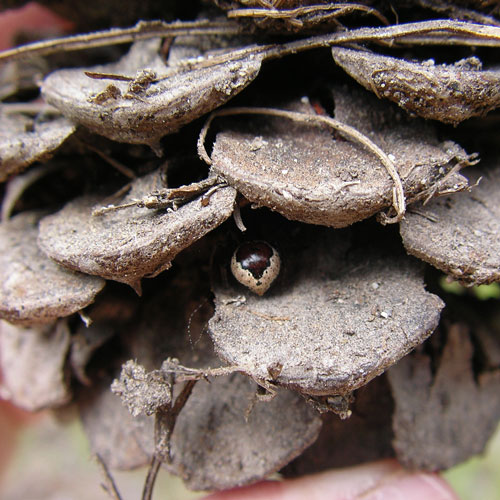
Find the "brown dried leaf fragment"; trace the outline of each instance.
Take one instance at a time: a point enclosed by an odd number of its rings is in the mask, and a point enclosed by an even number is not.
[[[457,193],[452,196],[436,199],[424,206],[416,206],[413,213],[410,209],[400,226],[401,234],[406,250],[411,254],[431,264],[455,279],[466,284],[475,285],[500,281],[500,167],[496,164],[469,171],[472,181],[482,176],[478,185],[471,188],[470,192]]]
[[[133,416],[136,417],[143,414],[148,415],[152,415],[162,407],[170,404],[172,400],[172,387],[168,380],[160,370],[154,370],[149,372],[141,365],[132,360],[128,360],[122,367],[119,379],[115,379],[111,386],[111,391],[121,397],[122,402]]]
[[[259,73],[262,57],[250,55],[237,60],[191,70],[187,66],[167,67],[158,54],[158,40],[145,42],[137,42],[126,56],[116,63],[90,68],[88,74],[82,69],[67,69],[54,72],[45,79],[42,85],[42,92],[45,99],[57,108],[68,118],[98,134],[119,142],[146,144],[158,150],[158,142],[165,135],[176,131],[181,127],[224,103],[245,88]],[[109,75],[104,78],[96,78],[98,74]]]
[[[10,322],[27,326],[51,322],[55,319],[67,316],[81,310],[92,302],[105,285],[105,281],[99,278],[78,273],[65,269],[52,261],[37,247],[39,213],[27,212],[18,215],[0,225],[0,316]]]
[[[332,135],[331,130],[315,125],[298,124],[283,118],[251,118],[243,125],[227,125],[217,136],[212,155],[212,169],[254,204],[268,207],[293,220],[336,227],[344,227],[375,214],[393,204],[394,181],[379,157],[347,136]],[[379,102],[367,92],[345,86],[332,89],[335,106],[335,119],[354,128],[382,149],[396,167],[408,203],[415,199],[440,193],[447,176],[458,163],[467,163],[468,155],[457,145],[450,142],[440,143],[432,127],[421,121],[411,120],[396,109]],[[454,182],[458,189],[463,188],[466,180],[454,173]],[[305,106],[310,113],[311,107]]]
[[[141,278],[154,276],[171,266],[171,262],[177,254],[220,224],[232,214],[236,193],[233,188],[223,187],[211,195],[208,204],[202,203],[198,197],[174,210],[156,210],[134,207],[93,216],[93,211],[99,203],[98,197],[82,197],[71,202],[56,214],[43,218],[40,223],[39,245],[54,260],[67,267],[129,284],[139,292]],[[159,172],[135,180],[129,194],[123,198],[122,203],[132,202],[149,194],[161,185]]]
[[[336,19],[353,14],[374,16],[384,24],[389,24],[388,20],[379,12],[375,9],[362,4],[352,3],[339,3],[331,2],[327,4],[320,4],[316,2],[294,2],[295,5],[286,5],[286,2],[269,2],[265,0],[258,2],[240,2],[246,7],[242,8],[232,8],[226,13],[229,19],[251,19],[259,29],[269,32],[289,30],[297,31],[314,29],[320,25],[324,30],[324,25],[328,23],[339,26]],[[256,8],[248,7],[253,3]],[[279,4],[279,9],[276,8]]]
[[[496,429],[500,415],[500,370],[488,371],[478,375],[474,374],[472,364],[473,348],[469,335],[469,330],[464,324],[456,323],[447,328],[447,338],[436,373],[433,375],[430,358],[422,353],[415,353],[405,358],[388,371],[388,375],[395,401],[395,411],[393,423],[395,435],[394,446],[399,460],[408,467],[435,471],[449,468],[465,460],[471,456],[482,452],[488,440]]]
[[[49,158],[52,153],[75,131],[75,125],[65,118],[60,116],[42,117],[35,119],[24,114],[14,112],[16,105],[2,104],[0,108],[0,182],[4,181],[9,177],[20,172],[36,161],[43,161]]]
[[[52,324],[30,328],[23,328],[0,321],[0,362],[3,378],[0,390],[2,398],[10,400],[16,405],[29,411],[36,411],[41,409],[58,407],[70,401],[72,395],[68,383],[68,373],[65,367],[67,354],[70,344],[70,334],[66,321],[60,321]]]
[[[281,256],[288,273],[267,295],[259,297],[235,283],[222,279],[214,285],[216,313],[209,323],[209,330],[219,356],[231,365],[236,365],[256,379],[290,387],[312,395],[346,394],[377,376],[424,340],[437,326],[443,303],[439,298],[425,291],[420,267],[411,259],[390,255],[380,256],[374,248],[368,246],[352,260],[354,254],[347,255],[345,244],[346,234],[310,228],[295,232],[295,243],[281,247]],[[280,373],[272,376],[272,366],[282,366]]]
[[[384,97],[396,103],[408,112],[413,113],[424,118],[438,120],[445,123],[457,124],[473,116],[481,116],[500,106],[500,69],[484,71],[480,61],[476,56],[461,60],[452,65],[437,65],[432,59],[422,62],[417,62],[386,56],[379,55],[369,52],[333,46],[332,51],[335,62],[364,87],[373,92],[380,98]]]
[[[248,7],[261,7],[269,9],[288,9],[305,5],[312,3],[312,1],[305,0],[233,0],[214,0],[214,3],[220,7],[225,8],[236,8],[238,5]]]
[[[106,379],[100,381],[91,388],[87,389],[81,394],[78,402],[80,414],[84,430],[89,440],[92,452],[99,455],[109,468],[128,470],[146,465],[150,460],[151,454],[144,450],[142,443],[144,435],[153,435],[153,418],[144,416],[133,417],[122,403],[119,396],[112,393],[110,389],[111,380]]]
[[[243,375],[234,374],[229,377],[219,378],[209,384],[202,381],[196,385],[191,396],[179,416],[172,437],[171,447],[172,463],[167,468],[182,477],[191,490],[220,490],[254,482],[264,478],[281,468],[298,455],[316,439],[321,427],[321,417],[300,396],[290,391],[280,389],[273,400],[256,404],[246,420],[245,416],[256,386]]]

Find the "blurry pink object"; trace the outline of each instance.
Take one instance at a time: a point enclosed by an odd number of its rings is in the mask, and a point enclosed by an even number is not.
[[[16,34],[23,32],[28,32],[33,31],[37,33],[57,36],[72,29],[73,25],[72,23],[56,15],[46,8],[41,6],[34,2],[30,2],[23,7],[18,9],[7,10],[0,13],[0,50],[13,46]]]

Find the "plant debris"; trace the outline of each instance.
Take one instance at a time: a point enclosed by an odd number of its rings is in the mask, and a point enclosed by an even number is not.
[[[335,25],[338,18],[354,13],[361,13],[365,15],[372,15],[385,24],[389,24],[388,20],[376,9],[361,4],[351,3],[338,3],[305,5],[301,6],[299,2],[286,2],[283,6],[283,2],[270,2],[241,2],[245,8],[237,8],[237,5],[232,5],[227,13],[228,19],[249,19],[254,20],[257,27],[263,29],[281,31],[302,31],[320,25],[330,24]]]
[[[196,198],[176,209],[158,211],[132,206],[126,210],[114,211],[100,215],[93,215],[93,211],[102,199],[95,196],[85,196],[72,201],[57,213],[43,218],[40,223],[39,245],[50,257],[62,265],[83,272],[126,283],[139,291],[141,278],[154,276],[170,267],[175,256],[182,250],[226,220],[232,214],[236,191],[229,187],[223,187],[211,195],[207,205]],[[162,186],[159,171],[134,181],[130,192],[122,199],[121,203],[134,202]]]
[[[172,388],[160,370],[150,372],[146,372],[145,368],[130,360],[122,366],[122,368],[119,380],[115,380],[111,387],[112,392],[120,396],[123,403],[134,417],[143,414],[150,416],[157,412],[159,408],[171,403],[172,399]]]

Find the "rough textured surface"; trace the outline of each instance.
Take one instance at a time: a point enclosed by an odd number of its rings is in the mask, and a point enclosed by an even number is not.
[[[37,246],[38,224],[40,214],[31,212],[20,214],[0,225],[0,317],[14,323],[27,325],[51,322],[57,318],[67,316],[82,309],[92,303],[105,284],[103,279],[74,272],[61,267],[46,256]]]
[[[34,70],[23,56],[44,59],[47,77],[42,87],[78,129],[54,154],[0,187],[4,214],[43,210],[47,215],[39,241],[74,268],[84,267],[112,278],[93,303],[67,318],[71,342],[64,355],[56,348],[45,368],[57,380],[67,374],[75,403],[80,406],[93,447],[111,467],[129,468],[148,463],[153,467],[133,475],[145,484],[144,498],[161,461],[195,488],[220,488],[260,481],[284,470],[295,476],[395,454],[393,440],[405,461],[433,468],[464,459],[483,446],[498,416],[500,350],[494,314],[487,315],[478,297],[498,295],[500,282],[479,289],[450,284],[440,270],[406,254],[397,224],[377,224],[402,220],[406,192],[407,217],[425,210],[416,204],[452,194],[468,185],[460,170],[481,158],[498,156],[499,109],[480,115],[496,103],[500,40],[500,24],[494,0],[405,0],[394,2],[367,1],[342,4],[313,0],[202,0],[191,2],[146,2],[114,14],[107,4],[94,12],[93,0],[72,9],[79,23],[108,20],[168,9],[165,16],[189,21],[175,26],[191,36],[173,39],[164,23],[139,23],[126,32],[112,31],[5,52],[29,78],[7,89],[11,117],[21,109],[31,130],[62,111],[43,104],[30,83]],[[275,279],[259,299],[230,274],[234,250],[251,241],[266,241],[280,254],[282,263]],[[360,43],[349,48],[377,50],[391,64],[408,63],[397,75],[368,70],[380,97],[363,87],[333,61],[330,44],[353,37]],[[390,392],[386,371],[413,353],[426,359],[426,372],[415,364],[401,376],[399,400]],[[456,322],[470,329],[470,357],[465,356],[459,340],[448,353],[446,331]],[[475,112],[480,114],[454,126],[412,115],[419,111],[436,113],[452,124]],[[449,313],[456,306],[474,310],[478,325]],[[208,154],[215,159],[195,157],[200,128]],[[156,34],[165,28],[163,41],[122,42]],[[206,7],[223,16],[208,26],[203,15]],[[427,457],[425,438],[442,438],[444,454],[431,442]],[[409,112],[383,96],[383,86],[394,98],[401,97]],[[268,117],[241,113],[256,113],[254,106],[267,106]],[[228,106],[210,116],[209,127],[201,128],[214,106]],[[49,481],[26,470],[35,486]],[[23,482],[15,498],[30,497]],[[470,424],[477,439],[473,447],[467,437]],[[73,405],[60,408],[57,413],[67,418]],[[484,12],[471,12],[469,6],[482,3]],[[443,337],[429,334],[439,322]],[[498,299],[481,301],[498,310]],[[235,28],[246,37],[229,39]],[[484,72],[470,55],[482,58]],[[22,119],[18,134],[22,139],[26,131]],[[397,404],[399,419],[391,421]],[[37,35],[30,29],[26,41]]]
[[[322,126],[300,125],[284,118],[245,117],[245,125],[225,125],[217,136],[212,155],[213,169],[253,203],[271,208],[293,220],[336,227],[343,227],[371,216],[393,204],[393,182],[378,158],[357,143],[343,137]],[[366,135],[392,158],[400,175],[408,202],[426,190],[431,194],[439,194],[443,178],[457,162],[467,158],[466,153],[453,142],[441,143],[431,126],[419,120],[411,120],[396,108],[385,105],[365,91],[343,85],[332,90],[336,119],[353,127]],[[458,190],[466,185],[462,177],[456,175],[451,182]],[[311,107],[301,106],[306,110],[311,111]]]
[[[316,439],[321,427],[321,417],[300,396],[290,391],[280,390],[273,400],[255,404],[247,420],[245,414],[256,388],[245,376],[234,374],[226,378],[217,379],[211,383],[199,382],[179,417],[172,438],[172,465],[168,467],[181,475],[189,488],[195,490],[225,489],[252,482],[265,477],[278,470],[299,454]]]
[[[379,256],[374,249],[346,253],[345,234],[311,228],[296,232],[294,246],[282,247],[282,258],[291,275],[262,297],[258,297],[239,285],[222,279],[214,285],[216,312],[208,325],[217,353],[230,364],[237,365],[257,379],[272,380],[278,384],[292,387],[309,394],[344,394],[364,384],[394,363],[427,337],[437,325],[443,303],[439,298],[425,291],[420,268],[412,259],[390,255]]]
[[[68,351],[70,344],[70,334],[67,324],[63,321],[42,327],[26,329],[1,321],[0,326],[0,364],[2,368],[2,380],[0,391],[2,398],[9,400],[14,404],[29,411],[33,411],[60,406],[68,402],[71,397],[68,376],[65,366]]]
[[[119,379],[115,379],[111,387],[112,392],[119,395],[123,403],[134,417],[144,414],[149,416],[154,414],[160,407],[171,404],[172,400],[172,393],[171,388],[163,374],[158,370],[147,372],[143,366],[129,359],[122,367]]]
[[[407,111],[428,119],[433,119],[448,123],[457,124],[473,116],[480,116],[500,106],[500,70],[483,71],[479,58],[473,57],[459,61],[453,65],[437,65],[433,59],[422,62],[415,62],[392,57],[378,55],[368,52],[338,47],[333,47],[332,52],[335,62],[367,89],[372,91],[379,97],[384,97],[394,102]]]
[[[180,72],[174,68],[169,69],[163,62],[158,54],[158,42],[154,41],[137,42],[126,56],[116,63],[85,69],[63,69],[50,74],[42,83],[42,92],[45,99],[57,108],[68,118],[87,127],[94,132],[120,142],[146,144],[156,147],[162,136],[176,131],[183,125],[221,105],[245,88],[258,75],[262,58],[252,56],[235,61],[192,70],[185,68]],[[84,70],[100,73],[124,75],[134,80],[140,71],[147,70],[157,75],[144,83],[138,81],[140,89],[132,92],[129,86],[130,82],[106,79],[92,79],[85,75]]]
[[[479,185],[475,186],[469,191],[434,200],[424,206],[416,206],[414,212],[410,211],[400,225],[401,236],[408,252],[428,262],[452,277],[466,284],[476,285],[500,280],[500,238],[500,167],[497,162],[484,168],[471,170],[470,174],[473,181],[482,176]]]
[[[39,245],[53,259],[67,267],[129,284],[139,290],[141,277],[153,276],[170,267],[172,260],[177,254],[220,224],[231,215],[236,194],[234,189],[228,187],[215,191],[206,207],[197,198],[176,210],[155,210],[133,207],[93,217],[92,210],[100,205],[97,197],[83,197],[71,202],[56,214],[43,218],[40,223]],[[144,196],[161,186],[157,172],[135,181],[131,191],[122,201],[124,203]]]
[[[415,353],[407,357],[389,370],[388,375],[395,401],[394,428],[395,435],[394,446],[399,460],[408,467],[429,470],[439,470],[448,468],[465,460],[472,455],[480,453],[495,430],[500,416],[500,398],[498,394],[500,383],[500,370],[488,371],[478,374],[473,373],[473,348],[467,326],[457,323],[448,328],[446,342],[436,369],[433,370],[431,358],[422,353]]]
[[[0,108],[0,182],[4,181],[9,177],[20,172],[34,162],[46,160],[75,130],[75,125],[62,116],[41,116],[37,119],[30,118],[20,113],[9,112],[9,104],[2,104]]]
[[[171,443],[172,464],[166,465],[168,469],[184,478],[191,489],[221,489],[251,482],[275,472],[296,456],[315,439],[321,426],[319,414],[302,398],[293,392],[283,391],[271,402],[256,403],[246,422],[245,416],[256,394],[257,386],[240,373],[228,376],[199,381],[176,420]],[[145,289],[137,319],[124,334],[130,355],[150,371],[146,373],[134,363],[129,362],[124,367],[120,382],[115,381],[113,387],[124,394],[126,402],[135,415],[147,413],[162,399],[167,407],[170,401],[161,395],[168,391],[168,382],[174,378],[163,370],[162,362],[168,357],[178,359],[182,365],[192,367],[213,367],[221,364],[214,355],[209,337],[202,332],[213,308],[203,300],[209,292],[201,251],[204,242],[200,241],[193,250],[189,250],[181,257],[184,261],[172,278],[152,288]],[[146,451],[153,448],[153,431],[140,434],[141,445]],[[174,386],[172,402],[176,399],[183,384],[179,383]],[[132,390],[124,390],[124,380]],[[130,378],[131,367],[134,372]]]

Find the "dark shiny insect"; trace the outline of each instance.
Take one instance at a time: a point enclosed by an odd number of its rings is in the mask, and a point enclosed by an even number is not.
[[[231,270],[235,278],[242,284],[258,295],[262,295],[267,291],[278,275],[281,267],[281,259],[276,249],[264,241],[249,241],[241,244],[234,252],[231,261]]]

